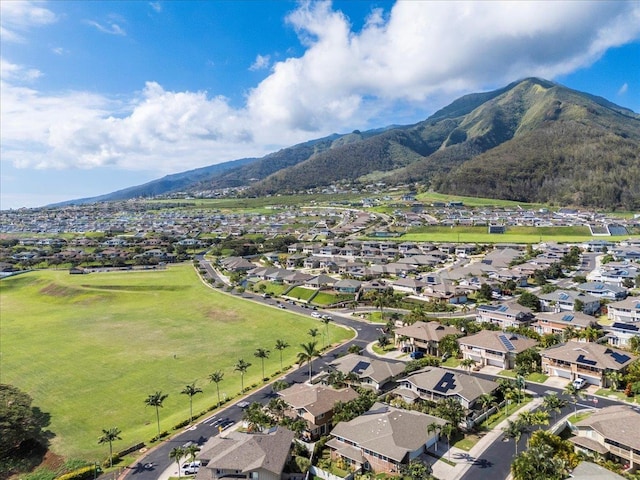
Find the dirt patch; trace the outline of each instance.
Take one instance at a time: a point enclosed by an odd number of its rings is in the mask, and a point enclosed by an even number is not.
[[[69,297],[73,297],[78,295],[82,292],[78,289],[72,288],[55,284],[52,283],[45,287],[41,289],[39,293],[43,295],[54,297],[63,297],[61,298]]]
[[[237,322],[245,319],[234,310],[226,310],[221,312],[220,310],[208,310],[207,317],[218,322],[231,323]]]
[[[44,467],[52,471],[56,471],[62,467],[64,463],[64,458],[48,450],[45,455],[43,460],[39,467]]]

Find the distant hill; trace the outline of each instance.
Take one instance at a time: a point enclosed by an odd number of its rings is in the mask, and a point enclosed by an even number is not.
[[[247,195],[291,193],[344,181],[363,183],[382,180],[388,184],[415,184],[416,188],[463,195],[545,203],[603,208],[640,209],[640,116],[603,98],[572,90],[547,80],[528,78],[494,91],[463,96],[419,123],[340,135],[336,134],[281,150],[263,157],[228,166],[217,172],[206,171],[208,176],[189,175],[193,189],[222,188],[232,186],[248,186]],[[164,187],[155,184],[158,193]]]

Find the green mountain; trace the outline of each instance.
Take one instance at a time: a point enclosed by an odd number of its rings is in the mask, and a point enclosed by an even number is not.
[[[189,175],[190,187],[181,183],[180,189],[203,190],[246,185],[245,194],[252,196],[280,193],[294,193],[339,182],[364,183],[383,181],[389,185],[410,184],[416,188],[460,195],[611,209],[617,208],[640,209],[640,116],[603,98],[572,90],[547,80],[528,78],[494,91],[463,96],[419,123],[341,135],[337,134],[293,146],[243,164],[225,164],[225,168],[201,177]],[[131,187],[126,194],[133,194],[138,187]]]

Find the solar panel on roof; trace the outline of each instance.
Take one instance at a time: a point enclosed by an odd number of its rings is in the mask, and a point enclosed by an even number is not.
[[[507,335],[499,335],[499,337],[498,337],[503,344],[507,349],[507,350],[511,351],[515,350],[515,346],[513,344],[506,336]]]
[[[562,321],[564,321],[569,322],[573,320],[574,316],[570,314],[569,314],[562,316]]]
[[[434,387],[434,391],[442,393],[446,393],[450,390],[456,388],[455,381],[455,377],[453,373],[447,371],[440,380]]]
[[[636,332],[640,330],[638,326],[630,324],[617,322],[611,325],[611,329],[612,328],[629,331],[634,331]]]
[[[596,361],[587,359],[585,357],[582,353],[577,359],[577,363],[580,363],[588,365],[596,365],[597,363]]]
[[[351,369],[351,373],[352,372],[359,374],[363,373],[370,365],[370,363],[365,361],[360,361]]]
[[[597,284],[595,287],[595,289],[600,290],[601,290],[605,287],[604,286],[603,284]]]
[[[625,354],[621,353],[608,349],[604,353],[609,355],[613,358],[615,362],[619,364],[623,364],[630,360],[632,358],[631,357]]]
[[[635,305],[635,309],[640,309],[640,303],[638,303]]]
[[[498,310],[501,312],[504,312],[508,310],[508,307],[503,305],[504,306],[500,306]]]
[[[569,297],[569,295],[565,293],[561,293],[559,296],[560,299],[563,300],[567,300]]]

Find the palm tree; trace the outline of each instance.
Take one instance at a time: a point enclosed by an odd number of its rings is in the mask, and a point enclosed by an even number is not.
[[[252,364],[247,362],[242,359],[239,359],[235,365],[234,367],[234,371],[236,371],[240,373],[241,377],[241,393],[245,392],[244,391],[244,382],[243,384],[244,375]]]
[[[319,334],[319,329],[315,328],[311,328],[310,330],[309,328],[308,334],[313,338],[317,337]]]
[[[326,317],[322,319],[323,324],[324,322],[325,328],[326,340],[324,336],[323,334],[323,346],[326,347],[326,341],[329,337],[329,330],[328,326],[332,318]]]
[[[208,379],[209,377],[210,382],[212,382],[216,383],[217,394],[218,400],[218,408],[220,405],[220,398],[219,383],[223,380],[224,374],[221,370],[217,370],[209,375]]]
[[[110,453],[109,455],[110,469],[113,465],[113,457],[112,442],[116,440],[121,440],[120,434],[121,432],[117,427],[113,427],[109,429],[102,429],[102,436],[97,440],[99,444],[109,443],[109,451]]]
[[[623,380],[623,375],[621,372],[613,370],[608,370],[605,374],[605,378],[609,381],[611,389],[612,390],[617,390],[620,384]]]
[[[427,434],[436,433],[435,451],[437,451],[438,443],[438,435],[441,431],[442,425],[436,422],[433,422],[428,425],[427,426]]]
[[[574,327],[570,325],[566,327],[563,331],[563,339],[565,342],[573,338],[579,337],[578,336],[578,332],[575,327]]]
[[[168,397],[168,394],[164,394],[160,391],[156,391],[154,394],[150,394],[145,401],[145,405],[155,407],[157,419],[158,439],[160,438],[160,429],[159,414],[159,410],[163,405],[164,400]]]
[[[440,433],[441,433],[447,438],[448,444],[448,457],[450,461],[451,450],[450,449],[450,442],[451,438],[456,431],[457,431],[457,429],[454,425],[450,423],[445,423],[447,424],[442,425],[440,429]]]
[[[275,348],[280,352],[280,358],[281,370],[283,370],[283,360],[282,358],[283,354],[283,350],[289,347],[289,344],[285,341],[281,339],[277,339],[279,340],[276,340]]]
[[[543,399],[543,403],[542,405],[545,410],[554,412],[554,422],[556,421],[557,413],[560,413],[562,408],[567,405],[567,401],[561,398],[557,394],[553,393],[548,395]]]
[[[460,362],[460,366],[468,371],[468,375],[470,375],[470,370],[475,366],[476,362],[476,361],[470,358],[465,358]]]
[[[480,405],[482,406],[483,412],[483,413],[487,411],[488,407],[494,403],[496,399],[497,398],[490,393],[485,393],[481,395],[480,395],[477,400]]]
[[[570,395],[574,404],[574,415],[577,414],[577,402],[580,397],[581,399],[583,395],[581,390],[574,385],[573,383],[569,383],[564,389],[564,393]]]
[[[191,462],[195,461],[195,458],[197,454],[201,449],[197,444],[192,444],[185,448],[185,455],[190,458]]]
[[[283,390],[289,387],[289,383],[287,381],[283,380],[277,380],[272,383],[272,389],[275,393],[276,392]]]
[[[190,417],[189,424],[190,422],[191,424],[193,415],[192,414],[192,397],[199,393],[203,393],[201,388],[195,386],[195,382],[191,383],[193,384],[187,385],[185,387],[181,392],[181,394],[184,394],[189,396],[190,408]]]
[[[179,446],[172,449],[169,454],[169,458],[176,461],[176,462],[178,466],[178,475],[180,478],[181,474],[181,468],[180,461],[185,455],[185,451],[183,447]]]
[[[518,456],[518,443],[522,435],[526,430],[526,426],[519,420],[514,421],[508,420],[508,425],[502,429],[504,433],[504,437],[508,439],[514,439],[515,447],[515,455]]]
[[[304,363],[308,363],[309,373],[309,383],[311,383],[312,377],[312,362],[315,357],[321,357],[320,352],[316,348],[317,342],[307,342],[309,343],[299,345],[304,349],[298,353],[297,357],[300,364]]]
[[[269,402],[267,408],[271,414],[279,420],[283,418],[287,405],[283,398],[279,397],[277,398],[272,398]]]
[[[269,350],[261,348],[257,348],[254,354],[255,357],[261,359],[262,372],[262,376],[263,380],[265,379],[264,364],[265,359],[269,358],[270,352]]]
[[[628,340],[628,346],[634,354],[635,353],[640,353],[640,335],[635,335]]]

